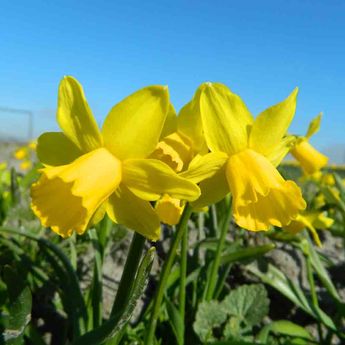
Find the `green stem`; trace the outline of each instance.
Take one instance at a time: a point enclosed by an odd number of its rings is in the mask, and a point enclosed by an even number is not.
[[[176,254],[177,249],[183,235],[187,227],[188,221],[192,212],[192,208],[187,204],[184,211],[180,222],[177,227],[176,235],[173,241],[169,252],[168,257],[163,266],[161,274],[157,291],[155,297],[150,320],[144,343],[146,345],[151,345],[154,343],[153,341],[160,309],[164,294],[167,282]]]
[[[114,303],[112,308],[110,317],[112,317],[120,311],[124,310],[127,305],[138,268],[142,254],[145,242],[145,238],[141,235],[135,232],[133,236],[130,248],[128,253],[127,258],[118,289]]]
[[[228,202],[226,206],[227,210],[226,211],[224,216],[223,214],[220,232],[220,236],[217,247],[214,260],[212,266],[208,284],[205,296],[205,301],[210,301],[213,297],[217,281],[217,277],[221,261],[221,256],[223,249],[231,217],[232,212],[231,211],[231,198],[223,200]]]
[[[180,275],[179,298],[179,310],[182,323],[183,326],[184,324],[185,316],[185,312],[186,290],[186,284],[187,266],[188,244],[188,229],[186,229],[183,233],[182,239],[181,242],[181,250],[180,271]],[[182,334],[183,334],[180,345],[184,345],[184,330],[183,328]]]

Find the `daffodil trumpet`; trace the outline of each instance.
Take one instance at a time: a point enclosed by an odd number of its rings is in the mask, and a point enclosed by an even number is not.
[[[321,169],[326,166],[328,161],[328,157],[324,155],[313,147],[309,142],[309,138],[319,131],[322,115],[321,113],[310,122],[308,130],[305,136],[302,136],[297,139],[290,152],[301,165],[303,170],[306,175],[311,175],[317,173]]]
[[[106,213],[114,222],[122,224],[151,240],[158,240],[160,233],[160,223],[157,214],[149,202],[159,200],[165,193],[176,199],[193,201],[199,197],[200,191],[196,184],[178,175],[165,163],[149,157],[158,144],[168,113],[171,108],[167,87],[159,86],[146,87],[129,96],[112,108],[100,131],[89,107],[82,88],[78,81],[72,77],[64,77],[59,86],[57,120],[63,132],[47,132],[39,137],[37,148],[38,157],[45,167],[41,171],[41,176],[31,189],[32,209],[45,227],[49,227],[63,237],[69,237],[74,231],[82,235],[90,224],[98,222]]]

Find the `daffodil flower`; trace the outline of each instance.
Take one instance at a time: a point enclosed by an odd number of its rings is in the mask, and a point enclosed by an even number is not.
[[[201,197],[191,205],[198,207],[206,206],[222,199],[227,193],[231,192],[233,197],[233,215],[237,224],[246,229],[254,231],[267,230],[273,225],[281,227],[290,223],[306,206],[299,187],[292,181],[285,181],[275,168],[288,152],[294,138],[286,135],[288,127],[295,113],[297,89],[284,101],[267,109],[258,116],[255,121],[244,103],[239,96],[231,92],[225,85],[217,83],[203,83],[196,94],[199,101],[198,110],[207,145],[212,152],[203,156],[189,167],[188,171],[180,176],[188,177],[193,182],[199,181],[202,176],[205,180],[200,183]]]
[[[321,113],[311,121],[307,132],[305,137],[302,136],[298,138],[291,150],[291,153],[301,165],[303,170],[305,174],[310,175],[314,174],[322,168],[327,165],[328,157],[324,155],[314,148],[309,142],[310,137],[314,135],[319,130],[321,121],[322,114]]]
[[[15,159],[20,160],[26,159],[27,158],[29,153],[28,154],[28,150],[27,147],[23,146],[25,147],[21,147],[15,150],[14,155]]]
[[[328,229],[334,224],[334,220],[326,216],[325,212],[313,211],[304,212],[300,215],[288,225],[283,229],[292,234],[296,234],[300,232],[306,228],[310,231],[317,246],[321,247],[321,243],[320,239],[316,230],[319,229]]]
[[[19,167],[21,170],[26,171],[32,168],[32,162],[30,160],[26,159],[27,160],[23,160],[20,164]]]
[[[194,200],[200,195],[199,188],[193,183],[177,175],[169,166],[155,159],[148,158],[157,145],[170,108],[168,88],[160,86],[146,87],[129,96],[112,108],[103,125],[102,132],[98,128],[84,95],[83,89],[76,79],[66,76],[60,83],[58,101],[57,120],[63,132],[52,132],[43,134],[38,140],[37,153],[40,160],[45,166],[38,182],[33,185],[31,191],[33,212],[40,218],[42,224],[64,237],[69,237],[74,230],[79,234],[84,233],[90,223],[98,222],[106,212],[113,221],[124,225],[152,240],[158,240],[160,232],[159,218],[150,203],[159,199],[162,195],[167,194],[179,199]]]

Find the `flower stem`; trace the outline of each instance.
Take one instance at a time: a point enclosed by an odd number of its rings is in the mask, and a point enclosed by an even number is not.
[[[137,272],[145,242],[145,238],[141,235],[135,232],[133,236],[130,248],[128,253],[127,258],[118,289],[114,303],[112,308],[110,318],[119,312],[118,311],[124,310],[126,306],[131,293],[134,280]]]
[[[187,266],[188,244],[188,227],[183,233],[181,243],[181,248],[180,271],[180,275],[179,298],[179,310],[182,323],[184,327],[185,313],[186,289],[186,284]],[[184,343],[184,328],[183,326],[182,335],[179,345],[183,345]]]
[[[155,332],[160,309],[164,294],[166,285],[176,254],[177,249],[183,235],[186,230],[188,221],[192,212],[192,208],[187,204],[184,211],[180,222],[177,227],[176,235],[173,241],[169,252],[168,257],[163,266],[160,277],[158,288],[155,297],[150,320],[144,343],[146,345],[151,345],[155,343],[153,341]]]
[[[221,220],[221,224],[220,235],[217,248],[216,249],[215,257],[211,269],[211,273],[209,279],[205,296],[205,301],[210,301],[213,297],[216,286],[217,281],[217,277],[220,265],[222,251],[224,246],[227,233],[232,212],[231,211],[231,200],[229,196],[228,198],[224,199],[225,205],[225,212]]]

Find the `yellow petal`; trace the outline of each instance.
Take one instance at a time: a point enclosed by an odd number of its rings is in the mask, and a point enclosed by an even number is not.
[[[298,88],[295,88],[293,92],[283,101],[267,109],[261,113],[259,115],[256,119],[251,130],[249,138],[249,147],[266,156],[270,154],[281,141],[281,140],[286,134],[289,126],[294,116],[296,108],[296,99],[298,92]]]
[[[277,167],[289,152],[295,143],[296,141],[296,137],[291,135],[288,135],[281,140],[279,144],[277,144],[271,152],[266,156],[269,161],[276,167]]]
[[[307,213],[305,216],[313,226],[317,229],[326,229],[330,228],[333,224],[334,223],[334,219],[331,218],[326,216],[324,212],[310,212],[312,213]]]
[[[144,236],[150,240],[155,241],[159,239],[160,235],[160,224],[158,216],[149,202],[142,200],[129,191],[122,183],[119,188],[110,197],[107,203],[107,213],[114,222],[121,224],[137,232]]]
[[[181,109],[177,118],[177,125],[178,131],[189,138],[192,144],[193,152],[200,153],[207,152],[206,143],[204,137],[202,124],[200,112],[200,98],[201,92],[200,88],[198,88],[192,100],[188,103]]]
[[[191,201],[196,199],[200,196],[200,191],[197,185],[179,176],[167,165],[155,159],[135,159],[131,160],[125,160],[123,168],[123,183],[136,195],[142,199],[152,201],[157,200],[164,194],[168,194],[172,197],[178,199]]]
[[[233,202],[234,218],[237,224],[246,229],[254,231],[268,230],[271,225],[282,226],[289,224],[291,220],[295,219],[300,211],[307,206],[302,196],[300,188],[292,181],[285,181],[272,164],[263,156],[253,150],[247,149],[229,158],[226,168],[226,175],[233,198]]]
[[[83,154],[74,143],[70,140],[61,132],[48,132],[43,134],[38,138],[37,151],[37,155],[40,161],[45,165],[53,166],[64,165],[70,163],[77,158]]]
[[[74,78],[69,76],[65,76],[60,83],[58,98],[57,120],[65,135],[84,153],[94,150],[102,146],[102,138],[99,129],[86,100],[83,89],[79,82]]]
[[[67,165],[42,169],[42,175],[36,184],[32,185],[31,193],[32,201],[31,206],[33,211],[45,227],[51,227],[53,231],[64,237],[70,236],[74,229],[79,235],[84,232],[91,218],[95,212],[101,205],[115,190],[118,186],[121,180],[121,165],[120,161],[104,148],[100,148],[84,155]]]
[[[192,208],[198,210],[218,202],[224,198],[229,192],[229,186],[226,178],[225,171],[225,165],[215,173],[212,177],[202,181],[199,185],[201,192],[201,196],[195,201],[191,203]]]
[[[239,96],[231,92],[225,85],[218,83],[206,83],[201,86],[202,90],[200,101],[200,110],[206,141],[211,151],[220,151],[231,154],[241,151],[247,147],[248,143],[248,132],[253,121],[252,116],[244,103]]]
[[[302,140],[294,146],[292,150],[291,149],[291,154],[298,160],[306,174],[312,174],[316,172],[322,168],[327,165],[328,157],[324,155],[318,151],[306,140]]]
[[[224,166],[228,158],[228,155],[222,152],[212,152],[202,156],[198,156],[192,160],[187,171],[181,173],[180,176],[186,178],[194,183],[198,183],[203,180],[207,179],[211,177]]]
[[[186,169],[191,159],[193,154],[191,144],[187,137],[179,133],[175,132],[176,133],[171,134],[158,143],[157,147],[154,151],[150,156],[150,158],[157,159],[165,163],[171,167],[175,172],[179,172]]]
[[[285,230],[292,234],[296,234],[303,230],[305,228],[307,228],[311,233],[313,237],[314,241],[318,247],[322,247],[322,245],[320,239],[316,230],[313,225],[309,220],[308,218],[302,215],[297,215],[299,216],[288,225],[284,227]]]
[[[106,213],[106,207],[107,203],[105,202],[100,205],[100,206],[95,212],[91,218],[89,222],[88,227],[89,228],[97,224],[101,221],[102,221]]]
[[[158,143],[167,115],[169,108],[169,95],[167,87],[159,86],[150,86],[142,89],[134,93],[113,107],[105,120],[102,131],[103,131],[105,146],[117,157],[122,160],[132,158],[144,158],[154,151]]]
[[[181,206],[181,200],[172,198],[168,195],[164,195],[161,199],[156,202],[155,209],[159,217],[160,221],[166,224],[171,225],[175,225],[179,223],[184,207],[185,206]]]
[[[176,112],[172,104],[170,102],[168,112],[166,118],[161,134],[161,140],[165,137],[177,131],[177,117]]]
[[[308,130],[306,134],[306,138],[308,139],[319,131],[322,117],[322,113],[320,113],[310,122]]]

